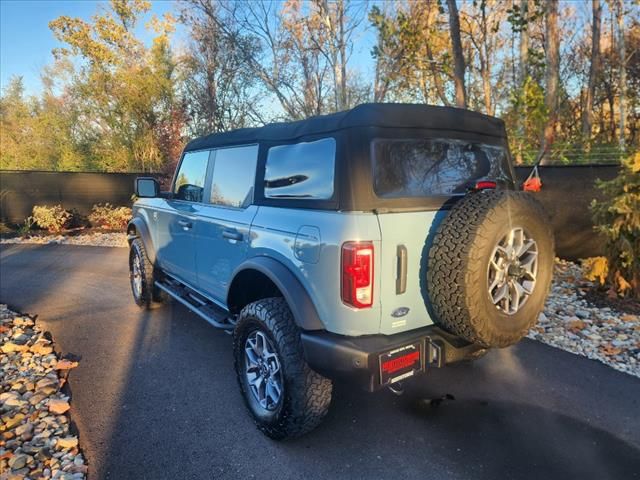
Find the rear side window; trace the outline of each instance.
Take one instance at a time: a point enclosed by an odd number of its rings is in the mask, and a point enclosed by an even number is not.
[[[287,145],[274,146],[269,149],[266,162],[264,192],[266,198],[330,199],[333,195],[336,145],[335,138],[326,138],[320,140]]]
[[[232,147],[215,150],[213,177],[210,200],[211,204],[240,208],[244,208],[252,203],[253,196],[258,148],[257,144],[248,146]]]
[[[190,152],[185,155],[180,165],[176,178],[174,189],[174,198],[181,200],[196,202],[202,202],[208,163],[210,151],[206,151]]]
[[[436,139],[390,140],[385,139],[373,141],[373,159],[374,189],[377,196],[385,198],[412,197],[419,197],[435,195],[451,195],[465,192],[467,188],[477,180],[483,178],[490,178],[494,180],[504,180],[509,178],[505,171],[506,151],[504,147],[453,139]]]

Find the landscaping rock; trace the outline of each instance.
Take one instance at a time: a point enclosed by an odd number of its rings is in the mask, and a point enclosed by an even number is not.
[[[528,337],[558,348],[602,362],[620,371],[640,377],[640,319],[637,315],[616,311],[608,307],[594,307],[584,297],[584,293],[595,286],[583,278],[580,266],[574,263],[556,259],[553,284],[543,312],[539,315],[538,324],[529,332]]]
[[[48,408],[50,412],[58,414],[62,414],[69,410],[70,406],[68,402],[60,399],[51,399],[48,404]]]
[[[75,447],[78,445],[78,441],[77,437],[67,437],[63,438],[59,438],[57,441],[56,446],[60,449],[70,449]]]
[[[50,340],[45,337],[33,320],[26,316],[22,316],[8,310],[6,305],[0,305],[0,387],[0,480],[17,479],[65,478],[79,480],[86,478],[87,466],[82,455],[78,450],[78,439],[70,430],[70,423],[65,415],[70,407],[68,398],[59,391],[62,378],[58,377],[58,370],[68,375],[68,370],[78,366],[77,362],[57,358]]]
[[[21,454],[17,455],[16,455],[9,459],[8,466],[13,470],[18,470],[24,467],[27,463],[28,458],[27,455]]]

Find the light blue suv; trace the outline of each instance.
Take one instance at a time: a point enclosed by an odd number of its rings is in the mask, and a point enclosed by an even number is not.
[[[371,392],[387,386],[393,389],[435,367],[479,356],[489,348],[509,346],[521,339],[535,322],[543,306],[551,280],[554,251],[552,232],[537,202],[529,194],[516,191],[503,121],[461,109],[421,105],[365,104],[345,112],[300,121],[210,135],[190,141],[184,151],[169,192],[161,192],[154,178],[137,178],[133,218],[128,226],[132,294],[137,304],[146,308],[168,296],[178,301],[216,327],[233,331],[236,374],[244,399],[259,429],[276,440],[305,434],[319,424],[331,402],[332,378],[347,377]]]

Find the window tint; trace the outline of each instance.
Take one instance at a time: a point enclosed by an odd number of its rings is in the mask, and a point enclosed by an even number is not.
[[[317,141],[271,147],[268,152],[265,174],[265,198],[289,198],[328,199],[333,197],[336,142],[334,138],[327,138]]]
[[[378,196],[387,198],[406,197],[415,197],[433,195],[448,195],[465,192],[468,187],[477,180],[485,177],[497,180],[509,179],[504,170],[506,152],[504,147],[450,139],[421,139],[417,140],[377,140],[373,142],[374,190]]]
[[[214,204],[236,207],[245,207],[251,204],[253,197],[253,188],[255,181],[255,174],[258,149],[257,145],[234,147],[215,150],[213,181],[210,202]]]
[[[208,162],[210,151],[201,151],[197,152],[192,152],[185,155],[181,163],[176,179],[174,190],[174,198],[189,201],[198,202],[202,202]]]

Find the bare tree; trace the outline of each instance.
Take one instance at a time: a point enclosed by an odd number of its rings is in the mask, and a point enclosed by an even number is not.
[[[460,18],[463,25],[462,30],[473,49],[478,62],[482,91],[481,95],[485,112],[492,116],[495,110],[494,99],[495,93],[494,89],[495,83],[493,73],[496,53],[504,44],[504,38],[501,34],[500,27],[507,15],[507,4],[499,1],[482,0],[478,3],[474,2],[470,8],[462,10]],[[469,66],[472,72],[474,64],[470,62]],[[467,100],[469,104],[470,92],[467,92]]]
[[[275,97],[283,112],[284,117],[288,119],[300,119],[317,113],[322,110],[325,94],[324,87],[326,72],[317,68],[316,61],[320,52],[308,50],[301,39],[294,36],[296,23],[292,18],[286,19],[279,2],[273,1],[260,1],[258,2],[222,2],[220,5],[232,21],[231,23],[219,22],[219,27],[241,52],[243,61],[251,73],[266,91]],[[247,36],[248,42],[238,42],[241,35]],[[270,116],[283,116],[271,111]]]
[[[548,116],[544,129],[541,152],[541,164],[548,163],[550,158],[550,151],[554,141],[557,118],[558,89],[559,79],[559,46],[558,23],[558,0],[547,0],[545,19],[545,57],[546,61],[545,80],[545,106],[547,110]]]
[[[617,18],[617,27],[618,39],[617,43],[619,63],[619,143],[621,150],[625,150],[625,146],[626,96],[626,56],[624,12],[624,4],[623,0],[617,0],[616,8]]]
[[[520,88],[523,88],[528,74],[529,40],[530,32],[530,22],[528,18],[532,8],[532,0],[520,0],[520,14],[522,18],[520,28],[519,56],[518,77],[518,84]]]
[[[321,40],[316,34],[312,37],[316,42],[316,46],[323,54],[331,67],[333,73],[334,105],[336,110],[344,110],[347,105],[347,74],[346,70],[347,58],[347,36],[348,34],[345,30],[345,4],[344,0],[338,0],[330,4],[328,0],[315,0],[318,11],[318,15],[321,21],[322,28],[325,32]]]
[[[582,119],[582,133],[583,141],[589,145],[592,131],[593,113],[594,100],[596,84],[601,74],[601,54],[600,50],[601,30],[601,17],[602,9],[600,0],[592,0],[592,24],[591,47],[591,54],[589,76],[588,84],[585,97],[585,102]]]
[[[351,93],[349,73],[347,68],[354,42],[353,36],[364,19],[367,6],[367,1],[327,0],[314,0],[313,4],[316,8],[311,10],[305,19],[311,39],[315,47],[322,53],[332,72],[333,82],[334,110],[345,110],[351,105],[350,93]]]
[[[386,2],[382,10],[374,5],[369,14],[369,19],[377,34],[377,42],[372,51],[376,64],[374,83],[374,97],[376,101],[383,101],[388,97],[403,101],[407,100],[451,105],[447,83],[453,80],[448,69],[451,49],[448,22],[441,12],[437,0],[410,0],[405,3],[394,4]]]
[[[238,31],[232,29],[234,37],[230,38],[220,27],[221,22],[229,26],[232,17],[224,16],[215,0],[187,0],[181,4],[180,21],[187,27],[191,41],[187,53],[181,58],[184,69],[184,81],[183,86],[189,112],[191,133],[195,135],[230,130],[247,126],[255,120],[255,108],[257,97],[255,81],[243,59],[243,51],[251,48],[246,37],[241,36]]]
[[[465,84],[465,62],[460,33],[460,24],[458,8],[455,0],[447,0],[449,18],[450,32],[454,62],[454,80],[455,86],[456,106],[462,108],[466,108],[467,104]]]
[[[524,97],[524,91],[529,73],[528,72],[529,55],[530,25],[529,17],[533,8],[533,0],[520,0],[520,21],[518,26],[520,34],[517,85],[521,97]],[[517,117],[517,142],[516,163],[521,164],[523,161],[523,152],[525,132],[526,115],[527,115],[526,109],[523,101],[518,107],[519,113]]]

